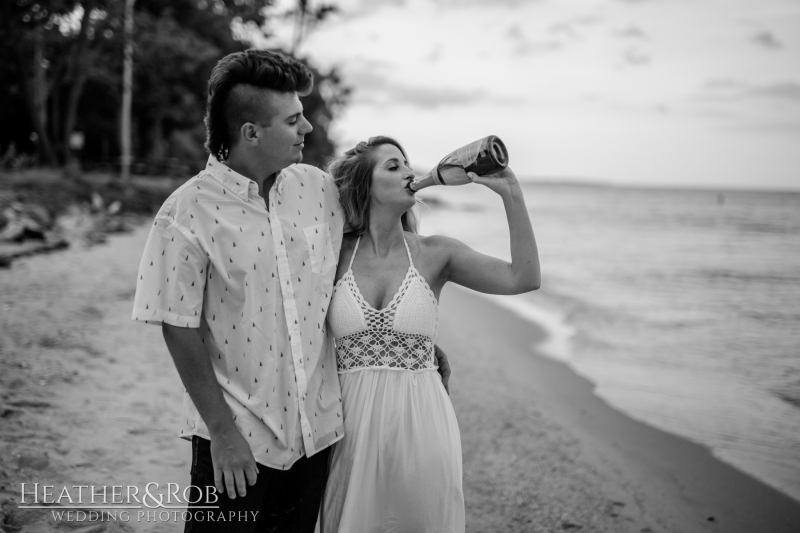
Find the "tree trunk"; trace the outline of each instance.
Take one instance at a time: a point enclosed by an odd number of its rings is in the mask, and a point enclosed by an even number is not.
[[[153,117],[153,121],[149,129],[148,136],[149,147],[147,157],[150,163],[157,164],[162,164],[166,153],[166,149],[164,135],[164,120],[163,113],[160,113]]]
[[[45,61],[43,49],[43,42],[42,27],[32,30],[32,43],[23,43],[33,45],[32,57],[26,57],[22,51],[26,46],[20,46],[18,57],[25,87],[25,100],[28,106],[34,129],[38,137],[38,149],[41,160],[48,165],[57,165],[57,161],[48,130],[48,119],[47,108],[49,92],[47,83]]]
[[[74,79],[69,94],[64,120],[64,125],[61,138],[64,151],[64,159],[66,164],[72,163],[74,159],[70,143],[70,139],[75,127],[77,115],[77,110],[84,84],[88,81],[85,71],[79,74],[78,78]]]
[[[305,27],[305,20],[308,9],[308,0],[298,0],[296,11],[293,41],[290,54],[294,56],[296,55],[303,39],[303,35]]]
[[[91,13],[95,10],[96,0],[88,0],[83,3],[83,12],[80,31],[76,40],[72,45],[66,60],[66,81],[70,84],[65,108],[62,104],[62,96],[60,87],[58,87],[58,93],[54,93],[57,98],[54,113],[59,119],[55,125],[54,135],[59,141],[57,148],[66,164],[71,164],[74,160],[70,143],[70,138],[75,127],[77,110],[83,88],[89,76],[88,70],[92,60],[92,52],[89,48],[89,40],[88,36]],[[61,75],[55,80],[60,82]]]
[[[130,182],[130,168],[132,156],[131,127],[132,83],[133,59],[133,11],[135,0],[125,0],[124,25],[124,37],[123,86],[120,139],[121,149],[121,177],[124,182]]]
[[[64,163],[68,159],[65,150],[64,140],[62,135],[63,113],[62,115],[63,103],[63,89],[60,79],[53,79],[50,84],[50,103],[49,107],[50,111],[48,127],[49,137],[52,141],[53,150],[59,162]]]

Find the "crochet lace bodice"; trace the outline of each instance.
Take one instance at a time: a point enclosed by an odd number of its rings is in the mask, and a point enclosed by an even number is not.
[[[428,284],[414,266],[408,245],[404,239],[409,261],[409,268],[396,294],[384,309],[378,310],[365,301],[358,287],[353,273],[352,266],[360,241],[359,236],[351,258],[349,268],[334,288],[327,319],[336,342],[337,360],[339,373],[372,368],[385,368],[416,371],[437,369],[434,353],[434,341],[438,328],[438,303]]]

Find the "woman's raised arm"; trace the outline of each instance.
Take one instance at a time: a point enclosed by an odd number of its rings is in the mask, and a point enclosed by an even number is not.
[[[504,203],[510,233],[511,263],[478,252],[457,240],[438,236],[439,245],[443,246],[449,256],[442,273],[444,279],[483,293],[498,294],[517,294],[539,289],[541,282],[541,277],[537,246],[522,192],[519,182],[511,169],[507,168],[490,176],[481,177],[474,174],[469,174],[473,182],[484,185],[500,195]]]

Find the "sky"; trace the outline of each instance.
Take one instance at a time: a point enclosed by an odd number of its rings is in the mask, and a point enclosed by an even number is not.
[[[499,135],[509,149],[511,166],[520,178],[651,186],[800,190],[800,0],[330,0],[340,11],[309,32],[298,52],[324,69],[336,67],[353,91],[350,103],[334,124],[333,133],[341,151],[375,134],[392,135],[404,145],[413,168],[427,170],[451,150],[489,134]],[[269,46],[289,46],[294,28],[290,23],[272,22]],[[293,2],[278,1],[278,10]]]

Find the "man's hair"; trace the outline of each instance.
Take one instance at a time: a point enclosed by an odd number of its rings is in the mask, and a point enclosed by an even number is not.
[[[374,154],[378,147],[384,145],[392,145],[398,148],[405,158],[407,154],[397,140],[385,136],[370,137],[366,142],[359,142],[354,148],[347,151],[344,155],[329,162],[326,170],[332,176],[339,191],[339,200],[348,223],[357,235],[363,234],[369,226],[371,185],[373,172],[377,163]],[[401,216],[401,222],[404,230],[413,233],[417,233],[417,219],[413,211],[410,209]]]
[[[246,122],[257,120],[272,120],[267,110],[263,109],[262,88],[280,92],[295,92],[302,96],[307,95],[313,87],[313,75],[309,68],[298,60],[278,52],[252,49],[230,54],[221,59],[213,69],[208,84],[208,96],[206,108],[205,122],[207,134],[206,149],[220,161],[227,159],[231,146],[236,142],[241,126]]]

